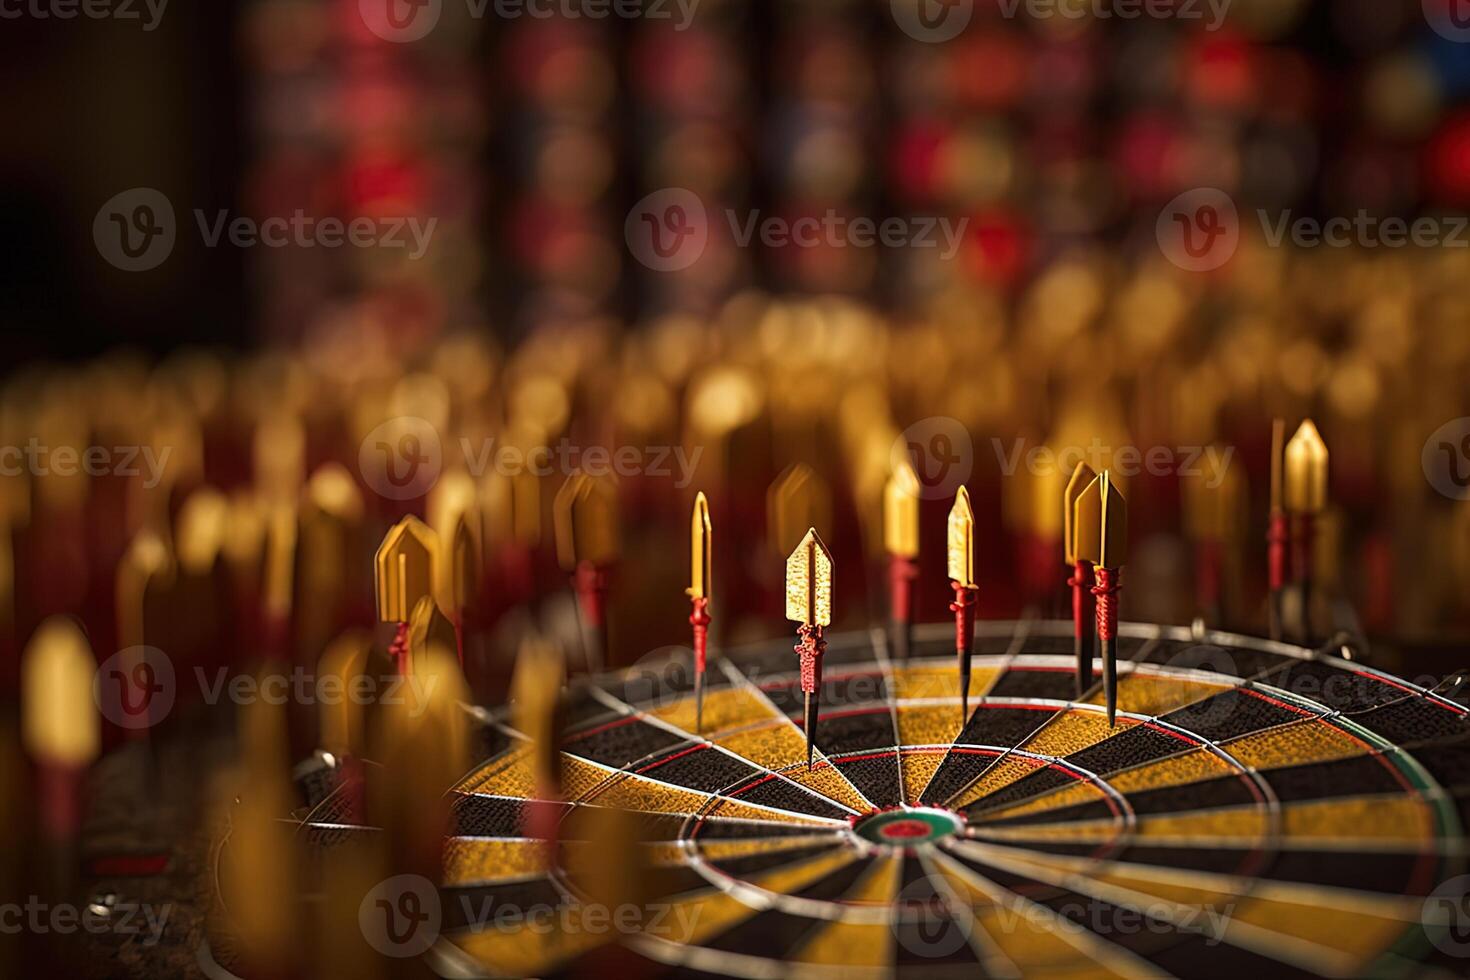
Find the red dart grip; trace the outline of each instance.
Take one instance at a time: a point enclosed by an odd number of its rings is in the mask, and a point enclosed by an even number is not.
[[[822,636],[821,626],[803,625],[797,629],[801,642],[794,648],[800,659],[800,679],[802,691],[807,694],[815,693],[819,689],[821,681],[821,657],[825,651],[826,643]]]
[[[949,607],[955,614],[956,638],[956,651],[967,653],[973,647],[974,617],[977,590],[952,581],[950,581],[956,597]]]
[[[1274,592],[1284,588],[1287,575],[1287,546],[1289,539],[1288,519],[1286,513],[1277,511],[1270,515],[1267,535],[1268,547],[1268,586]]]
[[[696,672],[703,673],[706,667],[707,647],[707,634],[711,619],[708,610],[709,598],[691,598],[693,609],[689,618],[690,623],[693,629],[693,642]]]
[[[1119,570],[1099,566],[1094,569],[1097,584],[1090,590],[1096,598],[1096,627],[1099,640],[1108,641],[1116,638],[1118,621],[1117,594],[1120,590],[1119,577]]]
[[[891,614],[893,621],[906,624],[912,621],[912,596],[913,584],[918,574],[917,564],[911,559],[898,555],[890,555],[889,564],[889,575]]]

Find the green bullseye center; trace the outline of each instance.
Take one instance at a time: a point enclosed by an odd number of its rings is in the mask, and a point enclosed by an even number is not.
[[[863,818],[855,824],[854,831],[858,836],[872,843],[894,846],[907,846],[933,841],[956,833],[961,827],[961,820],[949,811],[926,808],[915,808],[878,812]]]

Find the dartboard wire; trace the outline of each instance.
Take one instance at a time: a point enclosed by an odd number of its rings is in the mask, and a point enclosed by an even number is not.
[[[980,850],[997,857],[1044,864],[1056,874],[1070,874],[1088,877],[1088,871],[1075,869],[1075,865],[1097,865],[1099,870],[1125,869],[1128,875],[1162,887],[1183,886],[1228,893],[1241,900],[1254,897],[1291,904],[1305,904],[1315,897],[1326,896],[1327,900],[1343,904],[1329,907],[1372,915],[1389,915],[1408,924],[1418,923],[1423,912],[1423,897],[1312,883],[1283,881],[1114,859],[1102,862],[1090,858],[1044,852],[996,842],[969,841],[973,846],[971,856],[981,860]],[[1018,873],[1019,864],[1013,864],[1007,869]]]
[[[986,977],[1021,978],[1024,974],[1016,962],[1005,954],[987,929],[979,923],[974,911],[973,903],[957,893],[946,875],[937,870],[934,849],[930,847],[919,853],[918,857],[931,886],[953,913],[949,917],[965,935],[966,941],[976,956]],[[969,919],[961,925],[956,915],[966,915]]]
[[[905,781],[903,776],[902,753],[903,744],[899,725],[893,664],[887,647],[887,631],[879,627],[874,627],[870,630],[875,658],[878,664],[885,687],[885,700],[888,706],[894,741],[893,745],[895,756],[895,776],[897,784],[896,798],[905,805],[911,805],[905,790]]]
[[[956,842],[945,848],[1029,879],[1072,891],[1170,923],[1181,930],[1204,934],[1218,941],[1317,973],[1329,972],[1339,976],[1352,975],[1357,959],[1335,949],[1233,918],[1233,903],[1224,916],[1225,926],[1209,927],[1213,920],[1207,917],[1205,929],[1192,928],[1200,908],[1122,886],[1105,883],[1085,874],[1036,867],[1028,863],[1018,863],[987,849],[987,844],[973,841]],[[1237,897],[1237,901],[1248,900],[1251,896],[1248,892]]]
[[[734,799],[719,793],[682,786],[631,771],[627,767],[617,768],[580,756],[561,751],[562,757],[605,773],[648,784],[664,789],[704,797],[704,806],[709,806],[713,802],[724,802],[769,812],[783,814],[795,818],[797,823],[823,826],[846,827],[847,821]],[[493,763],[502,760],[512,751],[512,747],[477,766],[475,771],[466,777],[466,781]],[[520,742],[529,744],[531,740],[527,736],[501,725],[507,735]],[[678,816],[699,816],[682,811],[640,811],[648,813],[662,813]],[[498,794],[479,793],[471,791],[462,795],[493,797]],[[611,787],[612,781],[606,779],[595,788],[599,790]],[[548,801],[544,802],[586,803],[596,805],[590,800],[573,801]],[[770,821],[790,826],[793,821]],[[464,780],[455,786],[464,786]]]
[[[764,703],[774,717],[792,730],[797,732],[805,739],[806,735],[795,722],[777,707],[760,687],[751,680],[737,667],[732,659],[727,658],[721,661],[720,665],[733,682],[746,685],[750,693]],[[836,766],[832,765],[826,754],[817,748],[816,753],[838,778],[844,782],[857,798],[865,803],[872,812],[880,809],[859,790]],[[831,800],[835,804],[856,814],[852,808]]]
[[[1147,722],[1194,741],[1232,767],[1246,780],[1256,798],[1256,803],[1235,807],[1215,807],[1173,812],[1168,816],[1178,816],[1183,813],[1210,813],[1225,810],[1259,810],[1266,825],[1263,834],[1253,840],[1243,856],[1243,866],[1255,869],[1264,868],[1274,855],[1280,851],[1286,838],[1282,833],[1284,815],[1280,801],[1271,785],[1255,768],[1245,765],[1218,742],[1156,718]],[[1118,838],[1110,843],[1112,853],[1122,853],[1137,837],[1137,820],[1132,820]],[[983,829],[978,826],[966,827],[966,836],[983,834]],[[1105,777],[1094,776],[1100,784],[1113,789]]]
[[[704,736],[697,735],[656,716],[646,713],[606,692],[594,689],[593,694],[596,699],[611,707],[626,711],[642,722],[680,736],[686,740],[716,751],[751,767],[768,778],[774,778],[820,801],[857,816],[861,813],[849,805],[829,797],[786,776],[783,771],[774,770],[754,760],[747,758]],[[773,717],[733,728],[720,734],[729,735],[771,727],[784,717],[766,698],[762,698],[773,713]],[[654,752],[628,764],[628,768],[656,761],[664,756],[665,749]],[[798,815],[813,816],[795,811],[783,811]],[[781,809],[773,806],[765,809]],[[688,789],[669,783],[677,788]],[[831,766],[835,773],[837,767]]]
[[[974,700],[970,714],[962,720],[959,732],[955,736],[956,740],[961,736],[971,720],[987,701],[990,693],[1011,668],[1017,658],[1022,652],[1036,622],[1035,617],[1027,617],[1015,622],[1007,649],[1000,659],[996,669],[984,691],[980,692]],[[923,798],[933,780],[948,759],[951,752],[947,751],[919,794],[919,801]],[[999,758],[990,765],[998,763]]]
[[[1067,702],[1049,717],[1040,722],[1035,729],[1020,740],[1012,748],[1017,748],[1028,743],[1055,720],[1063,716],[1074,707],[1082,705],[1085,699],[1101,687],[1101,679],[1094,686],[1084,693],[1083,698],[1076,699]],[[1001,764],[1009,757],[1009,752],[994,760],[957,792],[946,799],[943,805],[948,806],[957,798],[969,791],[971,787],[980,782],[993,769]],[[1141,658],[1156,645],[1160,642],[1157,635],[1145,641],[1126,663],[1132,664]],[[1019,653],[1019,650],[1009,651],[1000,671],[992,682],[990,690],[993,690]],[[989,697],[982,697],[977,704],[976,711],[980,710]],[[1017,637],[1023,645],[1026,636],[1021,635]],[[939,768],[937,767],[930,781],[938,774]],[[928,787],[926,784],[925,793]],[[1030,635],[1028,630],[1026,635]]]
[[[707,746],[795,787],[813,797],[855,815],[857,811],[810,789],[750,760],[744,758],[706,739],[696,738],[684,730],[638,710],[596,687],[589,689],[592,696],[613,710],[621,713],[620,717],[635,719],[681,736],[687,740]],[[676,790],[703,795],[713,795],[737,804],[787,814],[810,822],[833,823],[833,819],[761,804],[753,804],[732,799],[721,792],[709,793],[709,791],[682,786],[636,772],[636,767],[662,758],[667,748],[647,754],[626,764],[616,771]],[[510,738],[525,742],[531,741],[526,735],[502,722],[487,722]],[[564,750],[561,755],[599,768],[610,769],[614,768]],[[503,752],[480,763],[467,779],[507,754]]]
[[[1024,918],[1038,917],[1052,926],[1054,934],[1084,956],[1120,974],[1151,979],[1173,976],[1168,972],[1120,946],[1091,931],[1080,931],[1070,928],[1072,923],[1052,909],[992,880],[954,857],[951,852],[959,845],[956,841],[939,841],[939,850],[935,857],[935,864],[942,863],[952,873],[991,898],[996,905]]]

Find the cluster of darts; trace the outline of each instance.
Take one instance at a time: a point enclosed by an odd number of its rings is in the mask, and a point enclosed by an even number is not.
[[[593,725],[634,656],[659,647],[687,658],[689,690],[671,681],[694,755],[730,730],[733,695],[771,727],[772,748],[736,753],[771,770],[770,785],[832,796],[845,820],[918,805],[931,775],[904,773],[904,794],[854,793],[834,769],[849,721],[825,704],[853,640],[832,627],[889,622],[865,640],[945,694],[935,745],[982,735],[994,666],[974,667],[977,643],[1013,609],[1035,617],[1072,605],[1070,701],[1096,698],[1108,733],[1128,730],[1146,710],[1128,699],[1123,574],[1129,542],[1160,528],[1160,488],[1184,479],[1128,469],[1117,401],[1098,401],[1103,449],[1066,470],[989,472],[973,440],[981,428],[921,411],[964,401],[926,402],[912,364],[884,362],[902,343],[945,345],[945,329],[920,325],[909,335],[869,311],[838,301],[780,304],[742,298],[716,327],[673,321],[618,343],[597,323],[538,333],[509,355],[466,335],[437,344],[409,374],[373,333],[325,337],[302,351],[233,362],[195,352],[149,369],[125,357],[43,377],[5,401],[6,442],[36,448],[30,467],[4,475],[4,639],[34,793],[19,791],[70,884],[184,865],[166,828],[119,862],[116,841],[95,832],[111,772],[132,800],[170,800],[170,787],[188,783],[182,810],[209,815],[185,830],[230,843],[199,925],[218,957],[252,976],[291,975],[313,941],[333,965],[378,953],[349,900],[404,874],[437,883],[471,830],[461,786],[488,761],[527,752],[496,800],[519,800],[492,836],[540,841],[534,854],[482,856],[498,875],[519,860],[553,864],[593,889],[636,891],[645,870],[619,813],[699,811],[686,797],[582,806],[591,774],[566,760],[567,726]],[[1289,441],[1278,423],[1272,446],[1265,630],[1308,643],[1339,630],[1322,578],[1328,451],[1309,421]],[[1183,586],[1137,588],[1148,563],[1130,565],[1130,589],[1146,601],[1167,590],[1213,621],[1250,622],[1245,590],[1227,587],[1248,506],[1238,473],[1214,486],[1181,486],[1201,602]],[[798,637],[773,664],[792,671],[793,719],[773,707],[777,694],[732,683],[729,651],[774,634],[783,608]],[[952,666],[940,678],[922,622],[953,615]],[[89,447],[132,447],[137,464],[77,467]],[[279,895],[327,893],[320,920],[296,919]],[[948,587],[930,587],[921,552],[942,538]],[[1070,411],[1051,444],[1087,447],[1086,416]],[[301,849],[338,840],[351,841],[319,870]],[[851,493],[833,494],[827,479],[843,473]],[[738,819],[774,820],[762,803]],[[25,786],[24,769],[9,766],[8,785]]]

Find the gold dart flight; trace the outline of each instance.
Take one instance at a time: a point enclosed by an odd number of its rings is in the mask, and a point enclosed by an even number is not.
[[[1109,471],[1105,470],[1086,489],[1076,502],[1077,558],[1093,563],[1096,582],[1092,590],[1097,599],[1095,617],[1098,640],[1102,655],[1106,704],[1110,727],[1114,723],[1117,703],[1116,633],[1117,627],[1117,595],[1121,568],[1126,562],[1127,526],[1126,502],[1111,478]]]
[[[978,589],[974,574],[974,517],[967,488],[960,486],[948,517],[947,532],[947,558],[948,574],[954,594],[950,607],[955,616],[956,630],[956,648],[962,704],[962,725],[969,719],[968,698],[973,646],[974,614]]]
[[[883,496],[883,521],[885,550],[888,556],[891,640],[898,660],[908,659],[911,642],[912,600],[913,585],[918,573],[917,558],[919,551],[919,482],[910,462],[906,458],[897,464],[885,485]]]
[[[1076,692],[1079,699],[1092,684],[1091,622],[1094,609],[1093,597],[1091,591],[1094,581],[1091,562],[1078,557],[1076,503],[1090,484],[1096,479],[1096,473],[1086,462],[1079,462],[1063,493],[1063,534],[1065,562],[1072,568],[1072,577],[1067,581],[1072,590],[1074,630],[1074,653],[1076,664]]]
[[[804,716],[808,769],[812,767],[814,741],[821,682],[821,658],[826,646],[822,628],[830,625],[832,612],[832,556],[814,528],[810,528],[786,560],[786,618],[798,624],[801,687],[803,691],[805,704]]]

